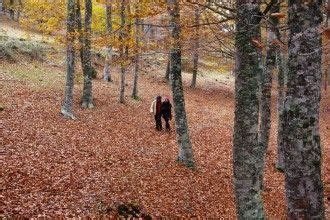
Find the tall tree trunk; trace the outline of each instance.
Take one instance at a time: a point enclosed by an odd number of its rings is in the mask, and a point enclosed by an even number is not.
[[[288,203],[288,219],[325,219],[323,199],[323,187],[321,175],[321,152],[319,128],[319,113],[321,93],[321,78],[322,40],[319,30],[322,20],[322,14],[321,10],[322,0],[310,1],[306,3],[298,1],[289,1],[288,9],[289,15],[288,21],[289,33],[289,46],[288,75],[287,92],[284,110],[284,154],[286,195]]]
[[[139,15],[140,17],[139,10],[139,1],[137,1],[135,8],[136,13],[135,18],[135,48],[134,67],[134,75],[133,82],[132,97],[133,99],[137,99],[138,97],[138,86],[139,68],[139,61],[140,59],[139,54],[139,46],[140,42],[139,21],[140,23]]]
[[[273,72],[276,66],[276,54],[278,46],[276,43],[280,35],[278,26],[279,22],[277,17],[270,16],[269,21],[267,41],[267,45],[266,60],[265,69],[261,75],[260,80],[260,114],[259,129],[258,140],[262,155],[261,165],[260,180],[261,188],[263,188],[263,173],[266,154],[268,148],[270,131],[271,123],[271,100],[272,78]],[[276,2],[270,10],[270,13],[279,13],[280,7],[279,1]]]
[[[276,166],[277,170],[281,171],[282,173],[284,170],[284,158],[283,147],[284,149],[283,142],[283,130],[284,120],[283,115],[285,96],[286,96],[285,91],[285,77],[287,74],[286,65],[287,67],[287,60],[280,50],[277,54],[278,70],[278,84],[277,88],[278,92],[277,103],[277,115],[278,119],[277,138],[277,162]]]
[[[112,47],[111,43],[108,43],[107,50],[106,58],[105,63],[104,69],[103,80],[107,82],[112,82],[112,79],[110,69],[110,64],[112,60]],[[112,8],[110,0],[107,0],[106,5],[106,32],[108,40],[110,37],[112,40]]]
[[[81,5],[80,0],[76,0],[75,17],[76,15],[76,28],[79,34],[78,33],[78,38],[80,46],[80,50],[79,50],[81,62],[83,65],[84,61],[84,54],[83,50],[84,44],[84,37],[82,29],[82,20],[81,9]]]
[[[168,0],[170,14],[171,16],[172,36],[172,40],[173,44],[171,50],[171,68],[172,90],[174,106],[176,127],[177,138],[179,146],[179,150],[178,161],[182,163],[188,167],[194,167],[195,164],[192,147],[189,136],[188,125],[185,108],[184,95],[182,83],[181,66],[181,45],[180,38],[181,34],[180,19],[180,13],[179,4],[178,0]]]
[[[126,40],[125,37],[125,10],[126,0],[121,0],[120,14],[121,24],[121,28],[119,36],[120,46],[120,55],[121,61],[120,65],[121,69],[120,83],[120,87],[119,102],[121,103],[125,103],[125,80],[126,70],[125,66],[126,66],[124,62],[126,61],[125,58],[124,44],[125,44],[124,40]]]
[[[253,42],[260,37],[260,2],[256,1],[236,0],[237,13],[236,20],[236,55],[237,68],[235,84],[235,110],[234,127],[233,150],[233,156],[234,162],[233,166],[234,174],[234,182],[236,201],[237,215],[238,219],[264,219],[264,213],[259,180],[262,155],[261,150],[258,144],[258,110],[259,106],[258,95],[258,75],[260,71],[260,53],[259,48],[255,46]]]
[[[75,61],[74,42],[75,20],[75,0],[68,0],[67,7],[67,41],[67,67],[66,82],[65,93],[64,102],[62,106],[61,111],[62,115],[66,118],[74,119],[75,118],[73,114],[72,107],[73,109],[73,95],[74,83]]]
[[[197,75],[198,69],[199,51],[198,52],[199,46],[199,33],[200,25],[199,27],[200,15],[200,8],[198,5],[195,10],[195,25],[196,25],[195,29],[195,33],[193,57],[193,68],[192,79],[190,87],[193,88],[197,87],[196,86]]]
[[[92,79],[94,71],[92,67],[91,60],[91,37],[92,9],[92,0],[85,0],[85,12],[84,33],[84,37],[83,56],[83,60],[82,67],[83,65],[84,83],[83,88],[82,103],[82,107],[85,108],[93,108],[94,106],[93,102],[92,89]]]

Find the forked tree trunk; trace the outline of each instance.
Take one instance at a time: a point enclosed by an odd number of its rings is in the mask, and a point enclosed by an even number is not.
[[[83,94],[82,97],[82,107],[85,108],[93,108],[94,106],[93,102],[92,89],[92,79],[94,71],[94,70],[91,63],[91,37],[92,9],[92,0],[85,0],[85,12],[84,33],[83,55],[83,62],[82,64],[84,76]]]
[[[112,60],[112,47],[111,43],[108,42],[106,58],[105,63],[103,76],[103,80],[107,82],[112,82],[111,72],[110,68],[110,64]],[[107,0],[106,5],[106,30],[107,38],[110,39],[108,38],[112,39],[112,8],[110,0]]]
[[[305,2],[298,1],[289,1],[288,9],[289,15],[288,21],[289,35],[288,79],[287,88],[287,92],[284,110],[284,154],[286,195],[288,203],[288,219],[325,219],[323,195],[323,184],[321,174],[321,148],[319,128],[319,115],[321,94],[322,42],[322,38],[319,29],[322,21],[321,0]]]
[[[236,201],[237,219],[264,219],[263,203],[261,198],[261,194],[259,178],[260,177],[262,153],[258,143],[258,110],[259,106],[258,95],[258,75],[260,71],[260,53],[259,49],[253,42],[260,37],[260,2],[256,1],[236,0],[237,13],[236,20],[236,55],[237,68],[235,84],[235,111],[234,126],[233,149],[233,156],[234,162],[233,166],[234,174],[234,185]]]
[[[64,102],[62,106],[61,111],[62,115],[66,118],[73,119],[75,118],[73,114],[72,107],[73,109],[73,94],[74,82],[75,62],[74,41],[75,17],[75,0],[68,0],[67,7],[67,62],[67,67],[66,82],[65,93]]]
[[[140,61],[139,51],[140,38],[139,25],[140,21],[139,16],[140,16],[139,11],[139,0],[136,4],[135,11],[136,15],[135,22],[135,47],[134,66],[134,76],[133,80],[132,97],[134,99],[138,99],[138,87],[139,69],[139,59]]]
[[[188,125],[185,108],[184,94],[183,89],[182,83],[181,66],[181,45],[180,38],[181,34],[180,21],[180,13],[179,4],[178,0],[168,0],[170,10],[172,31],[172,40],[173,44],[171,50],[171,68],[172,90],[174,106],[176,128],[177,138],[179,146],[179,150],[178,161],[188,167],[195,167],[195,162],[192,147],[189,136]]]
[[[121,28],[119,36],[120,46],[120,56],[121,60],[120,65],[121,72],[120,79],[120,87],[119,102],[121,103],[125,103],[125,78],[126,72],[125,63],[125,50],[124,52],[125,46],[125,41],[124,43],[125,37],[125,10],[126,0],[121,0],[120,13],[121,24]]]
[[[195,10],[195,26],[196,24],[195,30],[195,34],[193,53],[193,66],[192,79],[190,87],[193,88],[197,87],[196,86],[196,84],[198,69],[199,51],[198,52],[199,46],[199,33],[200,25],[199,27],[200,15],[200,9],[198,5]]]

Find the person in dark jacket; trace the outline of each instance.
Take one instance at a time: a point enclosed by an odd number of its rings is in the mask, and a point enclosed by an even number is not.
[[[165,98],[161,106],[161,113],[163,118],[164,118],[166,125],[166,130],[170,131],[170,126],[169,121],[172,120],[172,114],[171,110],[172,106],[169,100],[169,98],[165,97]]]
[[[157,96],[155,100],[152,103],[150,108],[150,112],[154,114],[155,121],[156,125],[156,129],[157,131],[161,131],[162,129],[162,123],[161,118],[162,114],[161,110],[162,102],[162,98],[161,96]]]

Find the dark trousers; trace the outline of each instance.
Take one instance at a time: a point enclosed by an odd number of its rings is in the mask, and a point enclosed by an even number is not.
[[[170,125],[169,120],[171,120],[167,117],[164,117],[164,118],[166,125],[166,130],[170,130]]]
[[[161,114],[159,113],[155,115],[156,130],[161,131],[162,129],[162,127]]]

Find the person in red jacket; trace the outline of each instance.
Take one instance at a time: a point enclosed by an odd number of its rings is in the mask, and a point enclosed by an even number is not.
[[[161,118],[162,114],[161,110],[162,102],[162,98],[161,96],[157,96],[155,100],[152,103],[150,108],[150,112],[154,114],[155,122],[157,131],[161,131],[162,129],[162,123]]]

